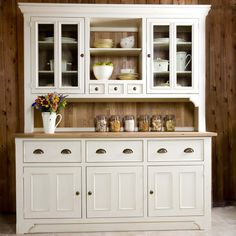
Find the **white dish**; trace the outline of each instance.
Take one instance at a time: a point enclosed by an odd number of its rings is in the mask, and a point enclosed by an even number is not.
[[[135,69],[134,69],[122,68],[124,69],[120,69],[120,73],[122,74],[126,73],[124,74],[129,73],[135,73]]]
[[[169,43],[169,38],[154,38],[154,42],[157,43]],[[179,42],[185,42],[185,40],[181,38],[176,38],[176,42],[178,43]]]
[[[61,39],[62,43],[65,43],[70,42],[68,43],[73,42],[77,41],[76,40],[75,38],[66,37],[62,37]],[[49,42],[53,42],[54,41],[54,37],[46,37],[45,36],[44,41]]]

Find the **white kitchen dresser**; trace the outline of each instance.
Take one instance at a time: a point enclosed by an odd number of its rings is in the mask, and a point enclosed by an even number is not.
[[[18,134],[16,138],[17,212],[17,233],[54,232],[112,231],[143,230],[197,229],[208,229],[211,224],[211,137],[215,135],[214,133],[181,132],[156,134],[152,133],[106,133],[102,134],[83,132],[77,133],[58,133],[54,135],[48,135],[40,133],[28,134]]]
[[[216,134],[206,132],[205,117],[205,19],[210,9],[210,5],[173,5],[83,4],[53,4],[19,3],[24,19],[24,134],[16,134],[16,171],[17,233],[59,232],[112,231],[191,229],[197,230],[210,228],[211,222],[211,138]],[[96,103],[105,102],[105,106],[100,105],[101,112],[106,112],[110,106],[115,115],[117,111],[127,116],[130,110],[139,112],[136,116],[149,111],[153,103],[166,102],[167,106],[163,113],[177,111],[179,123],[187,118],[183,113],[191,113],[193,122],[186,122],[191,127],[182,125],[177,132],[143,132],[95,133],[91,125],[94,118],[88,111],[96,110]],[[35,126],[36,116],[31,106],[37,96],[55,91],[67,94],[69,102],[77,103],[77,107],[85,101],[84,108],[77,113],[73,111],[73,107],[64,111],[70,114],[67,122],[80,119],[81,123],[79,127],[60,127],[54,135],[48,135],[38,132],[43,130]],[[92,72],[93,64],[102,60],[111,60],[114,65],[114,71],[110,80],[96,80]],[[138,80],[119,80],[120,69],[133,68],[140,75]],[[111,38],[114,42],[114,48],[94,48],[94,41],[103,38]],[[119,43],[122,38],[132,35],[135,39],[134,48],[120,48]],[[183,69],[178,68],[178,58],[180,54],[190,55],[192,61]],[[160,58],[168,63],[167,69],[163,71],[158,70],[155,65]],[[186,109],[176,106],[177,102],[193,104],[193,109]],[[138,101],[146,104],[137,106]],[[117,102],[108,106],[113,101]]]

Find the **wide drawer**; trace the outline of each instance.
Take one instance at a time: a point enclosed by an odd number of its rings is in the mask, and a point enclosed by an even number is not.
[[[203,150],[204,146],[203,144],[203,140],[151,140],[149,141],[148,142],[148,161],[194,161],[203,160]]]
[[[127,161],[125,162],[142,161],[143,159],[143,141],[139,140],[114,140],[110,141],[104,140],[92,140],[86,142],[86,158],[87,162],[106,162]]]
[[[66,140],[60,141],[54,141],[49,140],[45,141],[25,141],[24,144],[24,162],[81,162],[81,142],[79,141],[68,140],[67,142]]]

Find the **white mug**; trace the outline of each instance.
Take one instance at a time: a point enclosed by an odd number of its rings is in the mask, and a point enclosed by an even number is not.
[[[186,53],[188,52],[181,51],[179,52],[177,52],[176,57],[176,66],[177,71],[185,71],[187,67],[191,61],[191,55],[189,54]],[[189,58],[188,62],[187,59],[187,58]]]

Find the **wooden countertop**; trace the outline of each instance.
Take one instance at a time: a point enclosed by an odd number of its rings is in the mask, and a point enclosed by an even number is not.
[[[103,132],[57,132],[53,134],[46,134],[42,132],[35,132],[33,133],[18,133],[14,136],[17,138],[157,138],[162,137],[160,138],[171,137],[210,137],[217,136],[217,134],[213,132]]]

